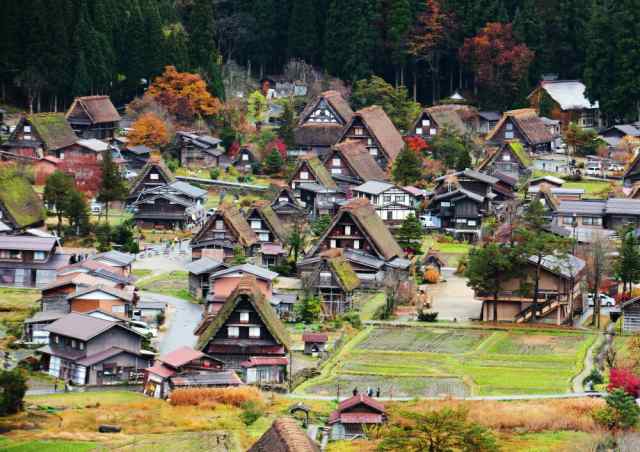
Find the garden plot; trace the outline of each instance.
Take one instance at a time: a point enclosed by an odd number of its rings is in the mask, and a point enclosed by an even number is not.
[[[335,361],[335,365],[321,376],[302,385],[297,391],[317,394],[334,395],[338,384],[349,386],[344,391],[380,386],[397,395],[415,397],[448,394],[455,396],[466,395],[500,395],[564,393],[570,390],[572,378],[580,372],[587,349],[593,342],[595,335],[569,331],[508,329],[500,330],[460,328],[407,327],[403,328],[372,328],[346,347]]]
[[[369,337],[358,347],[363,349],[378,350],[386,350],[416,352],[449,353],[463,353],[471,351],[478,347],[481,342],[493,333],[489,331],[464,329],[416,328],[380,328],[372,331]]]
[[[408,377],[389,377],[374,375],[346,375],[338,376],[327,382],[312,387],[309,392],[317,395],[328,396],[336,395],[339,387],[341,396],[349,396],[355,388],[364,393],[369,387],[376,391],[380,389],[380,397],[432,397],[444,395],[451,395],[459,397],[468,396],[470,393],[468,388],[460,378]]]

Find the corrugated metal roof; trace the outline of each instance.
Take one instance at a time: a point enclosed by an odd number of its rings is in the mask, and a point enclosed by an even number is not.
[[[561,201],[556,212],[561,213],[592,214],[593,215],[603,215],[606,204],[606,201]]]
[[[182,181],[177,180],[168,185],[175,190],[192,198],[201,198],[207,195],[207,191]]]
[[[56,244],[56,239],[52,237],[42,237],[20,236],[0,236],[0,249],[7,250],[18,250],[41,251],[51,251]]]
[[[224,265],[222,262],[211,259],[207,257],[202,257],[202,258],[191,262],[186,265],[186,270],[191,273],[198,275],[205,273],[210,272]]]
[[[394,185],[390,183],[378,181],[371,180],[351,189],[355,191],[377,195],[378,195],[394,187]]]
[[[232,267],[217,272],[212,275],[212,278],[216,278],[237,272],[246,273],[259,277],[264,279],[271,280],[275,279],[278,275],[278,273],[271,271],[267,269],[250,264],[243,264],[236,266]]]

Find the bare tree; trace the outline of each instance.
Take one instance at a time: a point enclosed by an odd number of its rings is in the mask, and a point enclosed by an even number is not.
[[[599,329],[600,327],[600,310],[599,289],[607,270],[610,266],[609,257],[612,251],[611,243],[607,236],[599,231],[592,231],[591,236],[591,242],[587,248],[585,253],[587,272],[587,279],[590,287],[593,288],[593,300],[594,306],[592,320],[592,325]]]

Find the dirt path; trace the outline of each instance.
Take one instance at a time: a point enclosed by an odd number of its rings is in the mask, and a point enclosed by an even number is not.
[[[607,326],[606,332],[601,332],[590,348],[588,350],[585,356],[583,371],[581,372],[573,378],[572,385],[572,390],[577,393],[585,391],[583,383],[584,379],[590,374],[595,366],[595,358],[594,353],[599,350],[604,341],[604,348],[601,353],[606,353],[608,348],[611,346],[612,342],[609,338],[613,333],[616,325],[613,323]]]

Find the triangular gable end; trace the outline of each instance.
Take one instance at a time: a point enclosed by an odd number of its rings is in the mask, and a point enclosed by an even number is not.
[[[333,124],[342,125],[345,123],[326,99],[322,95],[316,102],[316,104],[304,118],[300,125],[311,124]]]

